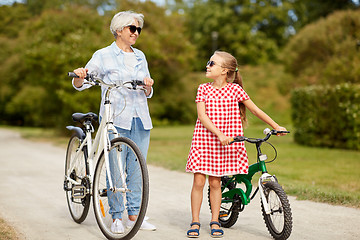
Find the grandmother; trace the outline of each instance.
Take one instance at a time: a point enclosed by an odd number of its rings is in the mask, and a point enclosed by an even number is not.
[[[103,76],[103,80],[110,84],[112,81],[142,80],[145,84],[146,91],[134,91],[123,88],[118,91],[111,94],[110,99],[113,104],[115,120],[114,118],[114,124],[120,136],[132,139],[137,144],[146,160],[150,138],[150,129],[153,128],[150,116],[147,102],[147,98],[151,98],[153,94],[153,90],[152,86],[154,82],[150,75],[146,58],[143,52],[133,47],[132,46],[140,35],[144,22],[142,14],[137,13],[130,11],[126,11],[115,14],[111,22],[110,29],[116,40],[110,45],[95,52],[84,68],[78,68],[73,71],[80,77],[72,79],[74,88],[81,91],[92,86],[88,84],[83,84],[86,76],[87,72],[94,72]],[[123,203],[119,203],[118,198],[111,195],[120,193],[113,193],[109,194],[109,190],[108,195],[110,210],[113,220],[111,231],[115,233],[124,233],[124,226],[122,220],[122,214],[124,210]],[[126,221],[127,227],[131,227],[136,219],[138,212],[127,208],[129,221]],[[141,202],[141,194],[127,193],[126,197],[132,201]],[[147,222],[146,217],[139,229],[152,230],[156,230],[155,226]],[[100,120],[104,111],[104,101],[106,88],[102,87],[102,96],[100,108]],[[124,96],[126,99],[126,106],[124,102]],[[133,166],[128,164],[128,169]]]

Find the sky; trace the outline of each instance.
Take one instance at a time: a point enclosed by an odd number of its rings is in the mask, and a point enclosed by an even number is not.
[[[10,5],[15,2],[23,2],[23,0],[0,0],[0,5]],[[165,4],[165,0],[151,0],[156,3],[160,6],[166,5]],[[140,1],[144,1],[146,0],[142,0]]]
[[[15,2],[23,2],[23,0],[0,0],[0,5],[9,5]],[[164,6],[165,4],[165,0],[151,0],[156,3],[160,6]],[[359,5],[360,1],[360,0],[352,0],[355,4]],[[143,1],[147,1],[145,0],[140,0]]]
[[[0,0],[0,5],[9,5],[13,3],[14,2],[21,2],[23,1],[15,0]]]

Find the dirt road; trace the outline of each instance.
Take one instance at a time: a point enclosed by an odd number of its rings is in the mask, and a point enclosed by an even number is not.
[[[83,239],[87,240],[104,238],[97,225],[91,208],[87,219],[80,225],[72,221],[67,208],[65,197],[62,187],[65,152],[65,148],[55,147],[50,144],[34,142],[21,139],[18,133],[0,128],[0,215],[22,235],[22,239],[32,240]],[[147,214],[150,222],[156,225],[158,229],[154,232],[140,231],[134,239],[148,240],[187,239],[185,234],[191,220],[190,209],[190,192],[192,181],[192,175],[184,173],[165,170],[159,167],[149,166],[150,182],[150,200]],[[360,210],[306,201],[299,201],[290,196],[290,201],[293,214],[293,231],[289,239],[360,239]],[[261,215],[258,197],[253,200],[240,215],[238,222],[231,229],[225,229],[224,239],[260,240],[271,239],[266,228]],[[210,239],[208,223],[210,219],[210,214],[205,193],[201,216],[202,225],[200,239]]]

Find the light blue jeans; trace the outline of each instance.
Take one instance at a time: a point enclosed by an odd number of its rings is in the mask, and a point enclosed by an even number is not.
[[[121,154],[121,159],[125,159],[123,168],[127,174],[126,180],[127,188],[132,191],[126,193],[126,208],[128,212],[128,215],[138,215],[141,202],[142,187],[141,174],[137,161],[132,151],[124,150]],[[139,148],[145,159],[146,159],[149,146],[150,136],[150,130],[145,130],[141,121],[140,118],[133,118],[132,123],[131,130],[122,129],[117,127],[116,128],[120,136],[129,138],[134,141]],[[110,210],[109,211],[113,219],[122,219],[122,214],[125,209],[123,202],[123,194],[119,192],[115,193],[109,190],[109,182],[107,177],[107,185],[108,189],[107,193]],[[119,167],[117,163],[115,165],[116,159],[116,151],[111,151],[109,157],[109,161],[113,184],[117,187],[121,187],[121,178],[118,171]],[[114,135],[110,135],[110,139],[114,138]]]

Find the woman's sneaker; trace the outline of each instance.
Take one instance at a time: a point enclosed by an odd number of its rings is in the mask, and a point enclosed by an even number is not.
[[[114,219],[116,220],[112,223],[111,228],[111,232],[116,233],[124,233],[124,227],[121,220],[119,219]]]

